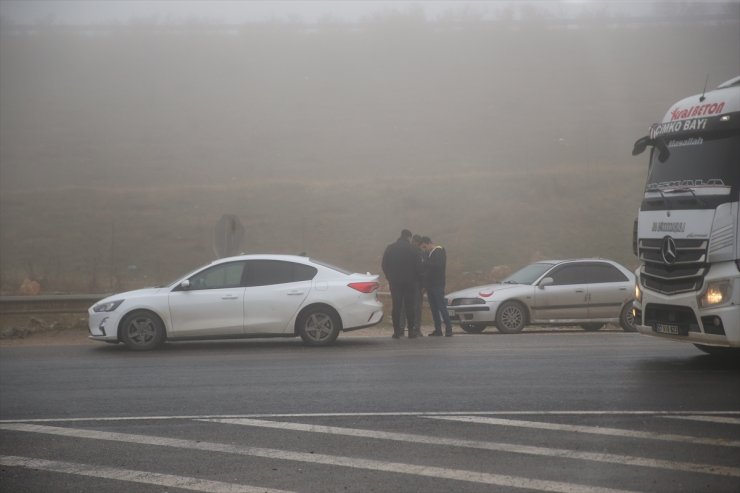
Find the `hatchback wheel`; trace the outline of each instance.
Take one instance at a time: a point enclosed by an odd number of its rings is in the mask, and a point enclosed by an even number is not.
[[[307,344],[313,346],[323,346],[331,344],[335,341],[341,329],[341,323],[338,317],[330,308],[319,307],[307,309],[300,317],[298,323],[298,332],[303,341]]]
[[[521,303],[514,301],[505,301],[500,307],[496,315],[496,325],[498,330],[503,333],[516,333],[521,331],[524,327],[526,323],[526,313],[525,309]]]
[[[477,334],[481,333],[486,329],[487,325],[482,323],[465,323],[461,324],[461,328],[467,333],[473,334]]]
[[[625,332],[636,332],[637,330],[635,323],[634,315],[632,309],[632,302],[625,304],[620,315],[620,324],[622,328]]]
[[[131,349],[140,351],[153,349],[161,345],[165,339],[165,332],[163,324],[157,316],[150,312],[142,311],[130,313],[124,318],[120,327],[119,336],[122,342]]]

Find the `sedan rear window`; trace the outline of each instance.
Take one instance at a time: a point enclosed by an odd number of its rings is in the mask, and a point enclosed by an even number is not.
[[[317,274],[317,269],[311,266],[292,262],[273,260],[248,260],[244,276],[244,286],[248,287],[272,285],[311,280]]]
[[[336,271],[346,275],[350,275],[353,273],[344,269],[331,264],[330,264],[311,258],[310,260],[315,263],[322,266]]]

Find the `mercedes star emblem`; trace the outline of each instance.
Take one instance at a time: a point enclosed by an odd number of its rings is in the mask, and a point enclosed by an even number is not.
[[[672,265],[676,262],[677,258],[677,250],[675,242],[670,236],[666,236],[663,240],[661,251],[662,258],[666,265]]]

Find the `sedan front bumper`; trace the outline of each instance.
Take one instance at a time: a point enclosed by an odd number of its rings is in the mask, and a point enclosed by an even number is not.
[[[449,317],[453,321],[461,323],[491,323],[495,321],[495,312],[489,305],[456,305],[447,307]]]

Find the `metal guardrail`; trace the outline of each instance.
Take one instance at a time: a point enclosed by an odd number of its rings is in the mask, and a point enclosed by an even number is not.
[[[86,313],[89,307],[97,301],[108,296],[107,294],[66,294],[64,295],[15,296],[0,296],[0,315],[62,314],[67,313]]]

